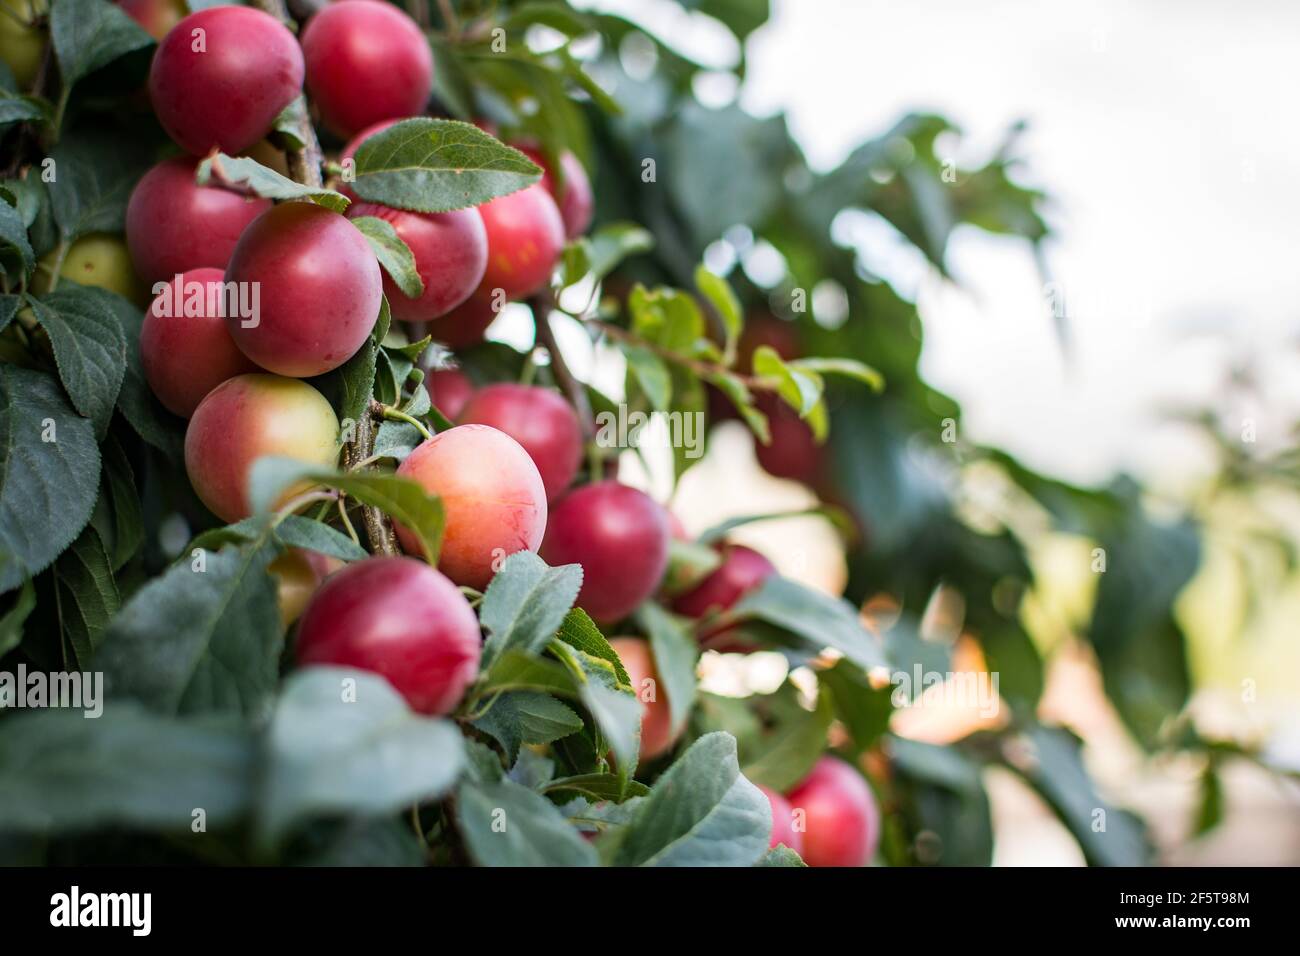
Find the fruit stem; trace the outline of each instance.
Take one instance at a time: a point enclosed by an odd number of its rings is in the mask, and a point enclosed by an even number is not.
[[[384,405],[382,414],[384,418],[390,420],[401,421],[416,427],[426,441],[433,437],[427,427],[415,417],[405,413],[394,407]]]
[[[348,534],[355,543],[360,547],[360,540],[347,512],[347,507],[345,497],[340,495],[337,501],[337,506],[341,520]]]

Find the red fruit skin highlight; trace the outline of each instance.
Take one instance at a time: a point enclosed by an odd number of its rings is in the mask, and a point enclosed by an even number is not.
[[[852,766],[837,758],[828,755],[820,758],[806,778],[787,795],[791,806],[797,815],[802,810],[805,827],[803,857],[808,866],[829,867],[856,867],[868,865],[875,853],[880,835],[880,811],[874,795],[865,779]]]
[[[579,470],[583,452],[583,437],[577,414],[565,399],[553,391],[540,387],[503,383],[480,388],[468,401],[459,416],[460,422],[490,425],[508,434],[522,446],[537,466],[549,499],[554,499],[568,487]]]
[[[166,160],[152,167],[136,185],[129,200],[125,220],[126,240],[136,271],[148,285],[172,280],[177,274],[203,267],[225,269],[242,232],[254,219],[272,207],[272,200],[246,197],[222,188],[197,185],[195,178],[198,159],[183,156]]]
[[[342,0],[328,5],[312,16],[302,34],[307,88],[326,125],[342,137],[349,137],[369,126],[385,120],[406,118],[423,112],[432,91],[434,64],[430,47],[415,21],[393,4],[371,0]]]
[[[148,83],[149,95],[158,119],[171,138],[187,152],[201,157],[214,147],[230,155],[244,152],[266,136],[281,112],[300,94],[305,70],[302,52],[293,34],[276,19],[258,10],[241,6],[220,6],[197,11],[184,18],[164,37],[153,57]]]
[[[377,557],[355,562],[327,577],[313,596],[299,624],[296,654],[299,665],[324,664],[358,668],[381,675],[420,713],[441,715],[453,711],[477,675],[481,650],[479,625],[472,609],[456,585],[422,561],[403,557]]]
[[[597,622],[616,622],[628,614],[657,589],[667,565],[670,530],[665,509],[642,492],[614,481],[604,481],[578,487],[554,503],[541,555],[551,565],[577,563],[583,566],[584,580],[577,601]]]

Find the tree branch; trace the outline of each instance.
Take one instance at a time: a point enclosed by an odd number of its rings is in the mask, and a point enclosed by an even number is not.
[[[345,471],[350,471],[372,458],[375,438],[376,408],[382,409],[381,405],[372,399],[369,405],[356,423],[353,441],[344,446],[343,457]],[[363,504],[362,511],[363,522],[373,553],[389,556],[400,554],[392,527],[386,515],[376,507]]]
[[[550,366],[557,383],[566,394],[577,412],[585,440],[589,441],[595,436],[594,419],[586,386],[572,375],[558,346],[550,318],[554,306],[549,293],[542,293],[528,300],[534,315],[538,341],[546,348],[550,358]]]
[[[309,115],[305,109],[294,131],[296,138],[305,145],[302,149],[285,150],[288,169],[292,179],[301,184],[318,187],[323,184],[322,168],[323,154]],[[252,6],[274,17],[281,22],[290,24],[294,22],[287,9],[284,0],[251,0]]]

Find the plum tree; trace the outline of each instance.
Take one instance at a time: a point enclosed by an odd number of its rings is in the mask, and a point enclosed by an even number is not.
[[[540,474],[526,451],[511,437],[493,427],[467,423],[439,433],[416,448],[398,467],[397,474],[411,479],[441,498],[445,511],[445,528],[438,568],[457,584],[484,590],[505,557],[521,550],[535,550],[543,539],[548,519],[547,499]],[[410,531],[399,524],[396,531],[406,551],[418,554],[418,541]]]
[[[479,626],[473,610],[459,589],[442,574],[421,561],[404,557],[375,557],[350,564],[327,579],[312,598],[300,622],[296,647],[296,659],[301,665],[326,664],[364,669],[385,677],[416,711],[429,714],[451,713],[478,672],[481,642]]]
[[[265,455],[284,456],[327,468],[335,464],[338,454],[339,423],[330,403],[316,389],[302,381],[254,372],[231,378],[210,392],[199,404],[191,418],[185,436],[185,468],[198,498],[216,515],[229,523],[251,515],[248,484],[250,470],[256,459]],[[295,487],[285,492],[282,501],[304,489]]]
[[[787,796],[795,814],[801,814],[804,826],[802,855],[808,866],[831,867],[852,867],[868,865],[875,853],[880,834],[880,811],[869,784],[852,766],[837,758],[827,755],[819,758],[811,771]]]
[[[533,294],[547,285],[565,242],[564,224],[554,200],[539,181],[514,193],[499,197],[479,207],[486,231],[488,247],[488,263],[478,293],[487,294],[500,288],[507,299],[521,299]]]
[[[455,368],[443,368],[428,371],[424,383],[431,401],[445,417],[453,421],[458,418],[473,393],[473,384],[463,372]]]
[[[125,228],[127,244],[136,269],[148,285],[172,279],[177,274],[201,267],[212,267],[224,270],[243,230],[273,204],[268,199],[247,198],[229,190],[197,184],[195,180],[196,159],[189,157],[175,157],[155,165],[141,179],[132,192],[126,211]]]
[[[670,529],[665,509],[643,492],[608,479],[576,488],[557,502],[553,508],[541,554],[551,565],[577,563],[583,567],[584,579],[577,603],[599,622],[617,622],[653,593],[667,566]]]
[[[165,407],[177,415],[189,418],[207,394],[223,382],[239,374],[258,371],[257,366],[241,352],[230,335],[225,321],[224,278],[220,269],[200,268],[176,276],[154,300],[143,321],[140,336],[140,350],[144,373],[151,389]]]
[[[695,619],[730,609],[747,593],[761,585],[767,578],[776,573],[776,568],[765,556],[745,546],[733,544],[724,544],[718,549],[722,558],[721,564],[694,588],[676,598],[672,606],[676,612]],[[702,645],[721,651],[741,651],[749,648],[736,637],[733,628],[713,627],[702,631],[697,635]]]
[[[393,318],[410,322],[424,322],[441,316],[465,301],[478,286],[485,272],[488,252],[486,231],[480,214],[473,208],[441,213],[423,213],[400,210],[369,202],[355,202],[347,211],[348,218],[376,217],[389,223],[411,251],[425,291],[417,298],[405,296],[390,275],[384,274],[383,283]],[[344,0],[350,4],[360,0]]]
[[[804,835],[802,831],[795,828],[795,811],[787,798],[766,786],[759,784],[758,788],[767,798],[770,804],[772,813],[772,830],[768,848],[784,845],[802,856],[804,849]]]
[[[159,122],[177,144],[194,155],[205,155],[213,146],[229,154],[241,153],[265,137],[282,111],[300,94],[304,75],[303,53],[292,33],[276,19],[258,10],[240,6],[220,6],[200,10],[182,19],[163,39],[154,55],[147,88]]]
[[[584,234],[590,226],[594,214],[595,202],[593,190],[586,169],[571,150],[565,150],[560,155],[559,160],[563,177],[563,184],[559,185],[542,151],[532,144],[514,144],[545,171],[540,183],[553,197],[560,211],[567,238],[572,239]]]
[[[434,64],[429,44],[414,21],[396,6],[375,0],[341,0],[325,7],[309,19],[302,38],[308,89],[326,125],[345,138],[370,125],[386,119],[405,118],[422,112],[432,92]]]
[[[292,202],[274,206],[247,227],[233,251],[225,279],[236,284],[239,294],[256,303],[254,318],[239,314],[227,316],[231,336],[244,353],[268,371],[297,378],[318,375],[338,367],[353,355],[371,333],[383,299],[380,267],[366,239],[344,216],[311,203]]]
[[[341,560],[315,551],[299,548],[289,548],[270,563],[267,570],[275,578],[277,589],[277,602],[280,613],[282,627],[287,628],[301,616],[312,596],[325,578],[343,565]]]
[[[480,389],[470,398],[459,416],[460,422],[489,425],[514,438],[532,458],[541,476],[548,499],[554,499],[569,486],[581,465],[583,450],[582,430],[573,407],[556,392],[543,388],[510,383],[500,383]]]
[[[186,14],[187,8],[183,0],[118,0],[118,5],[148,33],[156,40],[160,41]]]
[[[61,264],[57,265],[59,277],[81,284],[105,289],[139,304],[147,300],[146,286],[142,283],[133,266],[126,243],[118,236],[106,233],[93,233],[78,238],[68,247]],[[42,257],[33,286],[38,295],[48,291],[54,284],[53,272],[58,262],[58,250],[53,250]]]
[[[647,762],[669,750],[675,742],[678,735],[672,727],[669,703],[665,691],[661,685],[652,652],[647,641],[636,637],[614,637],[609,641],[627,672],[634,690],[642,704],[640,757]]]
[[[0,0],[5,9],[0,12],[0,59],[8,66],[20,88],[28,88],[38,72],[46,41],[45,31],[35,24],[37,12],[32,0]]]

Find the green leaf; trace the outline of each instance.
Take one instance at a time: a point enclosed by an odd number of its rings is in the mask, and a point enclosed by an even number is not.
[[[443,795],[455,784],[465,765],[463,739],[451,721],[414,714],[386,680],[371,673],[345,668],[314,666],[291,675],[278,702],[267,734],[258,807],[258,834],[266,847],[277,842],[298,823],[313,816],[338,814],[379,816]]]
[[[288,487],[302,481],[343,491],[363,504],[379,508],[413,533],[419,540],[428,563],[436,564],[445,524],[444,508],[440,499],[431,495],[417,482],[396,475],[376,473],[342,473],[318,468],[293,459],[269,456],[257,460],[251,472],[250,499],[256,513],[265,514]]]
[[[457,793],[457,821],[467,849],[476,864],[484,866],[594,866],[598,863],[596,852],[553,804],[540,794],[507,780],[485,785],[464,784]]]
[[[783,630],[796,639],[801,646],[815,654],[828,647],[837,650],[863,668],[882,666],[887,662],[878,641],[863,627],[853,607],[841,599],[828,596],[778,575],[772,575],[758,588],[748,593],[728,612],[720,616],[720,625],[752,618],[765,622]]]
[[[712,733],[700,738],[656,781],[649,795],[644,798],[617,849],[615,865],[678,866],[751,866],[766,852],[771,828],[771,808],[765,795],[739,772],[735,739],[724,733]]]
[[[1083,763],[1078,739],[1066,729],[1030,725],[1021,733],[1009,738],[1001,748],[1006,764],[1022,776],[1039,792],[1078,841],[1089,864],[1108,866],[1141,866],[1150,862],[1151,850],[1144,824],[1134,815],[1110,805],[1099,796]]]
[[[600,629],[583,608],[574,608],[566,614],[556,636],[561,641],[586,654],[604,661],[611,665],[618,684],[630,686],[630,678],[617,654]]]
[[[144,375],[140,349],[140,333],[143,317],[143,311],[123,298],[107,291],[83,287],[84,293],[98,293],[98,297],[115,316],[122,330],[126,343],[126,366],[117,401],[120,410],[130,425],[141,438],[160,451],[170,460],[183,461],[183,437],[187,422],[165,409],[153,394]]]
[[[99,719],[86,719],[80,711],[60,709],[15,714],[5,720],[5,733],[0,735],[0,804],[5,807],[5,829],[54,835],[114,826],[189,833],[196,809],[202,809],[209,827],[223,827],[245,815],[250,802],[253,768],[252,746],[244,731],[226,725],[158,717],[128,703],[110,702]]]
[[[829,692],[834,708],[835,716],[848,731],[856,748],[861,751],[871,747],[887,730],[893,709],[891,701],[892,686],[877,688],[872,687],[861,667],[846,659],[841,659],[833,667],[818,671],[818,677],[823,693]]]
[[[502,746],[509,762],[513,764],[519,755],[521,744],[546,744],[580,730],[584,722],[571,708],[548,694],[533,692],[512,692],[502,694],[491,703],[486,713],[474,720],[473,726],[495,738]]]
[[[88,233],[121,233],[124,227],[125,211],[132,188],[155,159],[148,142],[125,139],[120,134],[105,130],[77,130],[67,133],[49,153],[56,175],[48,185],[52,213],[61,239],[70,242]]]
[[[326,374],[309,380],[330,402],[337,412],[342,427],[346,430],[350,422],[354,426],[368,411],[376,380],[378,351],[373,334],[346,363]],[[386,298],[382,309],[387,310]]]
[[[60,79],[66,90],[84,77],[132,51],[151,45],[154,41],[137,23],[118,6],[105,0],[58,0],[50,9],[50,34],[59,65]]]
[[[75,413],[55,380],[46,374],[0,363],[0,551],[11,559],[0,563],[0,591],[9,590],[48,566],[77,536],[89,520],[97,498],[101,459],[90,422]]]
[[[795,851],[783,844],[770,849],[754,865],[760,867],[806,867],[807,865]]]
[[[397,233],[392,224],[383,219],[373,216],[362,216],[350,220],[355,227],[366,237],[381,265],[405,295],[411,298],[418,298],[424,294],[425,288],[423,281],[417,270],[415,259],[410,249]]]
[[[562,253],[559,284],[561,288],[567,288],[579,282],[588,274],[590,267],[590,245],[587,237],[580,237],[566,244]]]
[[[391,458],[398,461],[402,461],[425,440],[423,434],[414,425],[399,421],[385,421],[380,424],[376,434],[373,453],[377,456]]]
[[[35,120],[48,122],[50,118],[49,104],[37,96],[19,95],[6,91],[0,90],[0,128],[14,123]]]
[[[927,865],[964,866],[990,866],[992,859],[994,838],[990,802],[984,784],[982,766],[954,747],[933,745],[891,736],[889,743],[894,765],[895,796],[900,806],[897,817],[906,820],[906,830],[912,833],[927,831],[937,838],[926,844],[915,841],[905,849],[906,862]]]
[[[754,405],[754,397],[744,380],[731,372],[717,371],[706,376],[707,381],[722,391],[742,417],[750,429],[763,445],[768,445],[771,441],[770,428],[767,416]]]
[[[636,781],[626,782],[620,775],[609,773],[590,773],[550,780],[541,787],[541,792],[548,793],[572,792],[597,801],[611,800],[615,801],[647,795],[650,788]]]
[[[812,373],[816,375],[831,374],[852,378],[867,385],[876,393],[884,391],[885,383],[883,375],[872,367],[854,359],[844,358],[805,358],[793,360],[787,363],[787,368],[798,371]]]
[[[99,295],[73,283],[67,283],[41,300],[28,296],[28,302],[36,319],[48,333],[61,379],[76,409],[94,423],[96,435],[101,438],[106,434],[126,370],[126,338],[119,322]]]
[[[505,145],[471,124],[457,121],[418,118],[401,121],[366,140],[356,152],[356,178],[351,188],[364,199],[397,208],[432,213],[468,208],[517,191],[539,180],[543,171],[519,151]]]
[[[695,300],[687,294],[671,288],[659,288],[652,292],[637,284],[629,296],[627,304],[632,317],[632,329],[635,334],[670,351],[687,355],[692,354],[697,344],[704,338],[705,324]]]
[[[114,619],[95,657],[95,668],[103,671],[110,696],[132,698],[161,713],[189,713],[207,711],[236,711],[252,717],[263,714],[274,693],[283,641],[274,580],[265,570],[278,550],[265,537],[244,547],[190,555],[139,590]]]
[[[213,181],[243,188],[260,197],[276,200],[308,199],[335,212],[342,213],[350,203],[348,197],[334,190],[319,186],[310,186],[298,183],[248,157],[233,157],[220,152],[201,161],[196,171],[196,180],[199,185],[210,185]]]
[[[480,610],[481,621],[488,634],[484,647],[483,659],[486,665],[505,650],[518,649],[528,653],[540,651],[555,634],[575,600],[583,582],[581,565],[568,565],[552,568],[531,551],[519,551],[507,557],[488,585]]]
[[[57,559],[53,567],[55,596],[62,630],[71,645],[77,667],[85,672],[90,669],[95,649],[99,647],[110,620],[120,607],[120,596],[104,544],[94,529],[88,526],[68,550]]]
[[[346,535],[330,526],[299,515],[287,515],[274,528],[274,536],[287,546],[301,548],[348,561],[360,560],[368,557],[368,552]]]
[[[664,361],[648,347],[630,342],[619,342],[620,348],[627,361],[628,370],[654,409],[658,411],[665,411],[669,409],[672,397],[672,376]]]
[[[426,862],[426,851],[413,831],[408,821],[391,817],[381,818],[354,818],[341,821],[330,827],[325,836],[316,835],[309,852],[303,856],[295,856],[290,862],[296,866],[325,867],[420,867]]]
[[[713,306],[722,322],[725,334],[724,357],[724,364],[730,365],[734,361],[738,339],[743,327],[743,315],[740,303],[730,285],[726,280],[714,274],[701,264],[695,269],[695,281],[698,288]]]
[[[782,399],[799,413],[801,418],[808,418],[821,400],[824,386],[818,374],[810,370],[797,368],[791,364],[786,363],[772,347],[761,344],[753,353],[753,373],[761,377],[772,378],[778,381],[778,391]]]
[[[1225,801],[1222,784],[1216,763],[1211,759],[1206,765],[1200,781],[1200,796],[1193,831],[1196,836],[1200,836],[1215,828],[1223,818]]]
[[[675,732],[683,726],[694,704],[697,687],[696,669],[700,652],[696,641],[680,620],[653,601],[646,601],[635,611],[635,619],[639,627],[648,635],[657,672],[669,705],[671,725]]]
[[[653,249],[655,245],[654,235],[636,223],[623,221],[610,223],[601,227],[588,239],[588,250],[589,258],[588,271],[596,282],[606,277],[628,257]]]
[[[31,580],[25,580],[14,603],[0,618],[0,658],[18,646],[22,641],[24,624],[36,606],[37,601],[35,588]]]
[[[784,793],[805,778],[826,747],[828,733],[834,713],[830,694],[819,694],[814,711],[804,710],[797,702],[797,690],[788,682],[771,698],[775,727],[760,738],[756,748],[759,752],[746,761],[743,770],[746,777],[756,784],[761,784]]]
[[[299,515],[285,515],[271,530],[275,539],[287,547],[302,548],[346,561],[360,560],[370,556],[368,552],[345,534],[324,523]],[[228,543],[255,541],[266,533],[267,523],[265,518],[254,516],[228,526],[209,530],[195,538],[189,550],[199,547],[215,550]]]
[[[17,209],[6,201],[0,201],[0,267],[5,275],[10,276],[16,280],[31,273],[35,266],[35,256],[27,234],[27,227],[23,222]],[[6,309],[7,315],[4,324],[11,320],[16,310],[17,296],[5,296],[15,307]]]
[[[144,533],[144,519],[131,465],[118,440],[111,433],[101,447],[103,462],[101,489],[91,520],[109,556],[112,570],[117,571],[137,552],[143,543]]]
[[[276,141],[287,150],[302,150],[308,145],[300,139],[300,129],[303,122],[310,122],[305,96],[299,95],[282,110],[273,123],[272,132]]]

